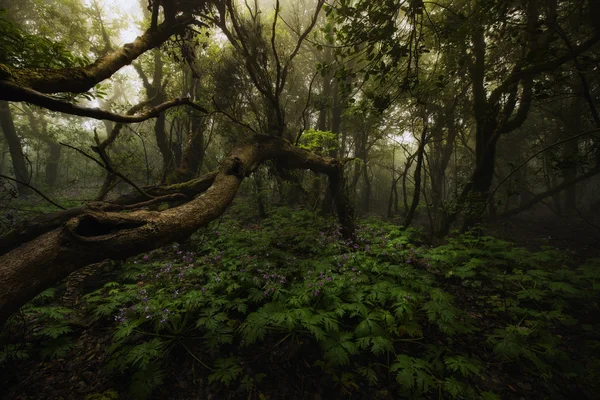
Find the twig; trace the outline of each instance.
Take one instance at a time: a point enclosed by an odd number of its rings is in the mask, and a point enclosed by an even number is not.
[[[82,150],[70,145],[60,142],[59,144],[66,147],[70,148],[76,151],[86,157],[90,159],[99,165],[104,169],[114,174],[122,179],[131,186],[137,191],[141,194],[149,199],[154,199],[155,197],[150,195],[137,185],[129,179],[117,171],[113,169],[108,165],[103,164],[95,158],[91,156]]]
[[[56,207],[62,210],[66,210],[66,208],[65,208],[53,201],[40,191],[31,185],[25,182],[0,174],[0,178],[6,179],[17,183],[25,186],[37,193],[37,194]]]

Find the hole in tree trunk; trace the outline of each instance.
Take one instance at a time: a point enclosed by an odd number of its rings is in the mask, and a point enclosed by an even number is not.
[[[91,215],[85,215],[79,218],[79,223],[73,232],[80,236],[87,237],[101,236],[121,230],[135,228],[145,225],[145,222],[139,221],[109,221],[101,220]]]

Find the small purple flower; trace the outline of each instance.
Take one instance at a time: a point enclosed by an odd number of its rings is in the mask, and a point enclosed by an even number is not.
[[[315,292],[314,290],[313,296],[315,297],[319,295],[320,294],[320,290],[316,290]]]
[[[202,293],[205,293],[206,292],[206,288],[204,287],[201,288]]]
[[[308,283],[308,287],[311,288],[313,286],[312,283]]]
[[[144,255],[143,257],[143,261],[148,261],[149,260],[149,256],[148,255]]]
[[[357,270],[357,269],[353,267],[351,270],[354,272],[358,271]]]
[[[332,279],[331,277],[326,277],[326,279],[325,280],[329,282],[333,280]]]

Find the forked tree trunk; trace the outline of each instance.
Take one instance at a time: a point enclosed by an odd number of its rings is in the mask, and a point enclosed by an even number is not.
[[[268,136],[254,136],[252,140],[235,147],[215,175],[212,185],[201,195],[183,205],[160,212],[138,211],[122,214],[114,212],[88,211],[73,218],[61,226],[38,237],[0,256],[0,326],[12,314],[39,293],[83,266],[106,259],[123,259],[177,241],[184,240],[197,230],[220,216],[234,199],[242,181],[265,161],[270,159],[277,160],[283,168],[309,169],[329,176],[331,189],[345,237],[354,238],[353,212],[344,187],[343,164],[337,159],[319,156],[295,147],[285,140]]]

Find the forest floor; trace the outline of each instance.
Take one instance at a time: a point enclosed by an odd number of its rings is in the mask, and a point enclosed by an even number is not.
[[[235,222],[244,211],[216,223],[183,247],[165,249],[122,263],[106,262],[80,270],[14,320],[4,337],[14,353],[0,347],[0,396],[1,400],[60,399],[106,400],[119,398],[220,399],[317,399],[344,398],[364,399],[427,398],[522,399],[594,399],[600,374],[600,344],[597,296],[599,288],[588,282],[598,276],[598,264],[576,276],[574,270],[588,259],[600,256],[600,218],[517,218],[485,228],[485,233],[529,249],[530,253],[499,240],[465,236],[435,248],[423,246],[415,231],[399,231],[387,222],[364,222],[358,243],[347,243],[337,237],[335,224],[300,210],[290,218],[284,211],[262,222],[248,220]],[[207,291],[214,297],[198,304],[173,300],[181,290],[196,299]],[[398,264],[402,270],[393,273],[380,270]],[[568,272],[549,270],[565,264],[572,266]],[[519,269],[498,270],[519,263]],[[189,261],[203,266],[190,269]],[[185,322],[193,314],[195,325]],[[192,282],[182,284],[184,274]],[[166,290],[176,294],[164,298]]]

